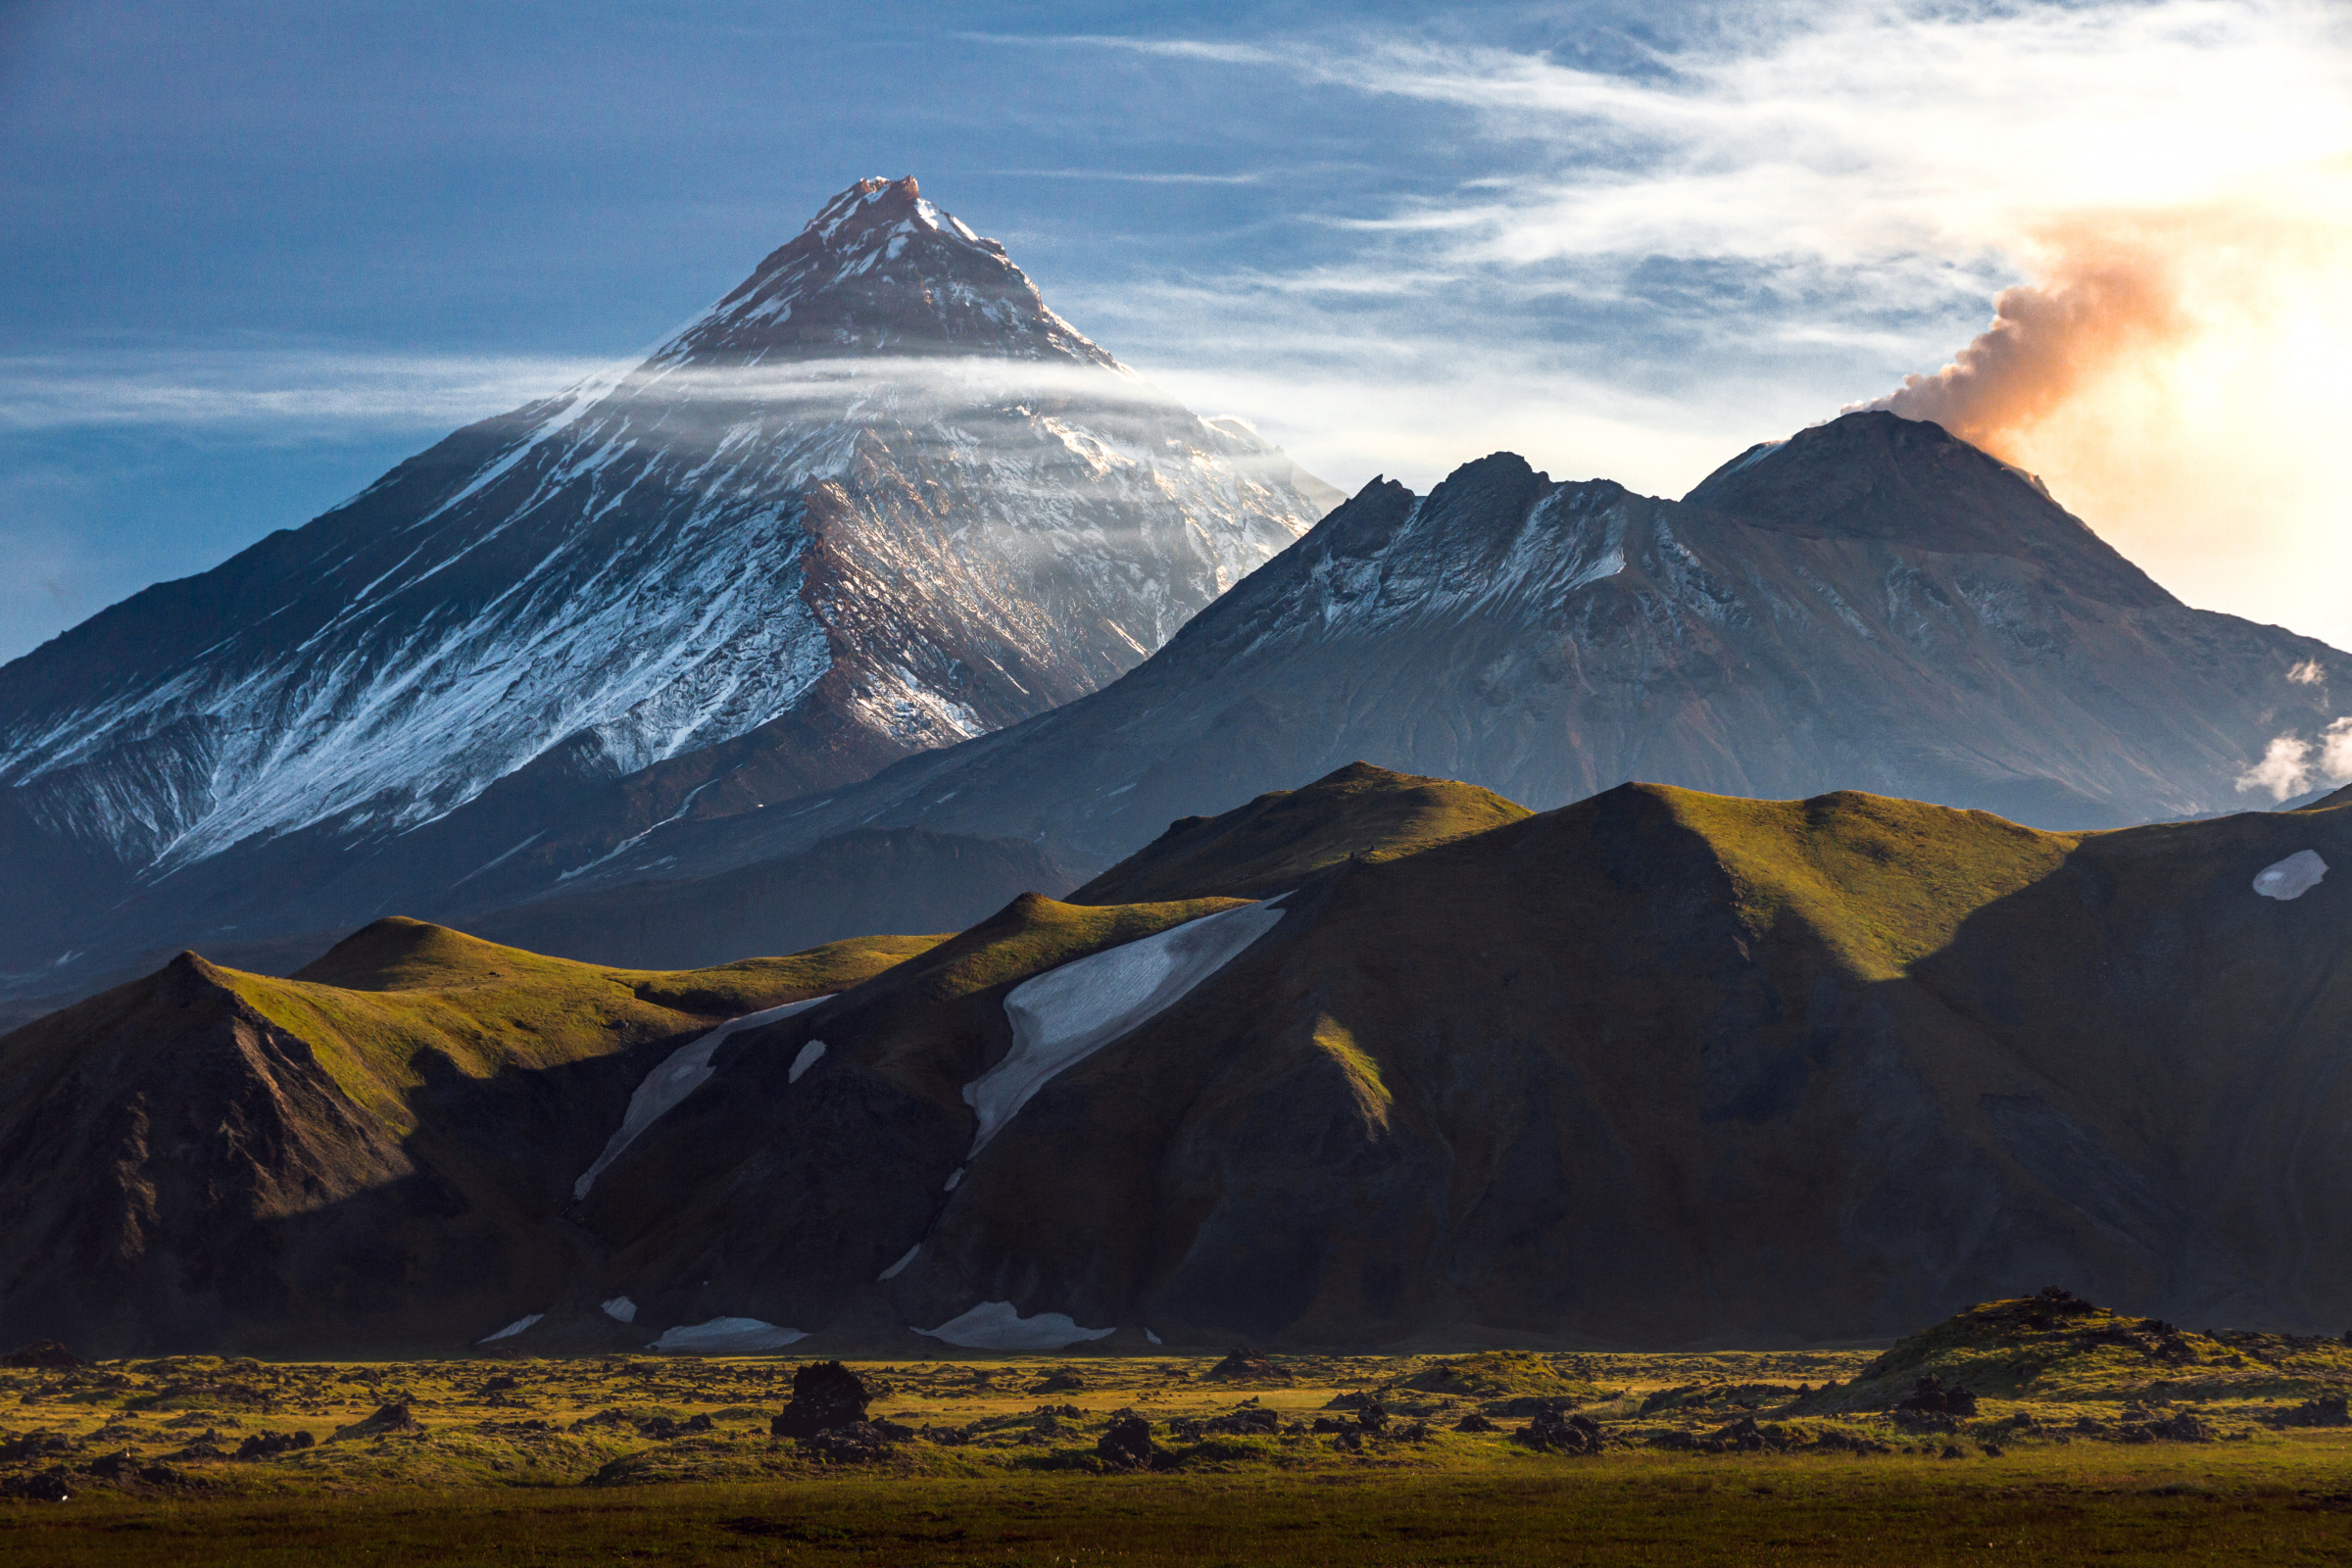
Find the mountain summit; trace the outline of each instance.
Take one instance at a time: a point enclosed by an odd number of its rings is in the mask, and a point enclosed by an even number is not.
[[[978,355],[1053,361],[1118,370],[1118,362],[1055,315],[999,242],[981,237],[921,195],[915,178],[862,180],[829,201],[799,236],[767,257],[744,282],[654,357],[654,365],[758,365],[773,357],[819,358],[853,355]]]
[[[907,753],[982,734],[1094,691],[1148,656],[1195,612],[1308,528],[1334,496],[1242,427],[1199,420],[1056,317],[1002,249],[920,196],[911,178],[846,189],[735,290],[635,368],[460,430],[303,528],[273,534],[209,573],[147,589],[0,670],[0,884],[50,890],[0,914],[0,972],[74,972],[141,948],[328,926],[550,886],[661,821],[720,815],[860,778]]]

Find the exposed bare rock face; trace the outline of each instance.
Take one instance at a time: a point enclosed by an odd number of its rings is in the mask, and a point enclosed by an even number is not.
[[[842,193],[734,291],[637,367],[461,430],[306,526],[272,535],[211,572],[147,589],[0,670],[0,884],[44,890],[0,911],[0,970],[49,994],[142,952],[492,906],[545,891],[660,822],[721,818],[861,778],[908,754],[983,734],[1097,690],[1155,650],[1194,613],[1298,537],[1337,498],[1237,423],[1197,419],[1054,315],[1004,251],[924,198],[911,179],[863,181]]]
[[[1556,482],[1508,453],[1465,465],[1426,498],[1378,480],[1188,625],[1166,648],[1102,692],[981,740],[905,761],[867,783],[761,818],[665,826],[584,880],[613,886],[650,874],[695,877],[786,853],[850,826],[908,826],[1034,841],[1077,871],[1097,870],[1151,844],[1173,818],[1231,809],[1266,791],[1293,789],[1351,760],[1471,783],[1544,808],[1637,779],[1772,800],[1852,788],[1992,811],[2038,827],[2099,827],[2241,809],[2260,802],[2235,786],[2279,732],[2318,733],[2352,687],[2352,657],[2304,637],[2180,605],[2018,472],[1931,424],[1869,412],[1745,453],[1678,503],[1638,496],[1608,481]]]

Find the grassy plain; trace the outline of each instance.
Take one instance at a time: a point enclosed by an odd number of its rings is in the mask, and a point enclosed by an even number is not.
[[[793,1357],[279,1363],[187,1357],[0,1373],[0,1487],[65,1478],[72,1501],[0,1501],[0,1559],[19,1564],[496,1562],[1153,1564],[1820,1563],[2342,1561],[2352,1550],[2352,1429],[2290,1425],[2303,1400],[2352,1381],[2352,1364],[2326,1343],[2242,1340],[2185,1368],[2108,1344],[2050,1361],[2050,1389],[2014,1377],[1954,1431],[1924,1431],[1881,1409],[1798,1415],[1873,1388],[1872,1369],[1908,1383],[1916,1357],[1856,1351],[1272,1358],[1265,1372],[1219,1375],[1215,1357],[1010,1357],[858,1365],[877,1390],[872,1415],[917,1432],[877,1463],[833,1463],[767,1429],[789,1393]],[[1513,1435],[1545,1403],[1592,1416],[1609,1440],[1597,1455],[1541,1453]],[[1168,1469],[1124,1474],[1095,1454],[1114,1412],[1150,1419]],[[2212,1442],[2118,1442],[2134,1417],[2194,1412]],[[314,1440],[269,1457],[234,1457],[253,1439]],[[1367,1430],[1356,1407],[1368,1394],[1387,1411],[1385,1430]],[[1982,1336],[1951,1348],[1992,1371]],[[1763,1447],[1721,1442],[1750,1420]],[[1455,1431],[1474,1415],[1496,1430]]]

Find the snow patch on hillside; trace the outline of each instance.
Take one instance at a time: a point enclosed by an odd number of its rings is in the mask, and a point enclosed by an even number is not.
[[[653,1123],[674,1108],[713,1075],[711,1060],[717,1049],[734,1033],[785,1019],[830,999],[831,993],[734,1018],[675,1051],[648,1075],[634,1093],[621,1125],[611,1137],[599,1158],[574,1182],[574,1200],[585,1199],[597,1178]]]
[[[2314,851],[2306,849],[2264,868],[2253,880],[2252,889],[2261,896],[2283,902],[2296,900],[2320,884],[2328,869],[2327,862]]]
[[[975,1155],[1049,1080],[1167,1009],[1278,923],[1284,912],[1264,902],[1210,914],[1149,937],[1072,961],[1013,988],[1004,1003],[1015,1039],[1007,1054],[962,1090],[962,1097],[978,1115],[978,1126],[970,1154]]]
[[[808,1337],[803,1331],[748,1317],[717,1317],[699,1324],[676,1326],[666,1330],[647,1348],[660,1351],[686,1351],[718,1354],[746,1354],[784,1348]]]
[[[1042,1313],[1023,1319],[1010,1301],[984,1302],[933,1329],[910,1328],[915,1332],[960,1348],[974,1348],[1054,1350],[1076,1343],[1104,1339],[1115,1332],[1115,1328],[1093,1329],[1079,1326],[1069,1314]]]

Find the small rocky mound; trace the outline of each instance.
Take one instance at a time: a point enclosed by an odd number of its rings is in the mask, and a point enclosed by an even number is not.
[[[2347,1395],[2319,1396],[2277,1416],[2278,1425],[2297,1427],[2337,1427],[2352,1426],[2352,1409],[2348,1409]]]
[[[1534,1351],[1487,1351],[1435,1361],[1401,1380],[1396,1387],[1485,1400],[1520,1396],[1560,1398],[1587,1396],[1592,1392],[1565,1379],[1549,1361]]]
[[[1097,1444],[1096,1452],[1105,1463],[1122,1470],[1141,1470],[1160,1468],[1163,1456],[1153,1441],[1150,1423],[1139,1415],[1127,1415],[1115,1419]]]
[[[2156,1374],[2172,1377],[2174,1368],[2230,1364],[2231,1347],[2213,1337],[2185,1332],[2168,1322],[2111,1311],[2059,1287],[2047,1287],[2034,1296],[1980,1303],[1897,1343],[1843,1386],[1833,1385],[1800,1396],[1786,1408],[1788,1415],[1888,1411],[1918,1431],[1940,1431],[1976,1414],[1975,1398],[2031,1399],[2051,1387],[2067,1387],[2075,1396],[2103,1386],[2121,1390]]]
[[[2136,1423],[2127,1423],[2118,1428],[2117,1435],[2121,1441],[2128,1443],[2170,1442],[2202,1443],[2214,1441],[2215,1434],[2209,1426],[2194,1415],[2184,1411],[2168,1418]]]
[[[1513,1441],[1541,1451],[1570,1454],[1595,1454],[1602,1450],[1605,1441],[1598,1425],[1589,1417],[1552,1410],[1538,1413],[1528,1425],[1513,1435]]]
[[[75,1446],[74,1440],[61,1433],[37,1430],[19,1437],[0,1439],[0,1462],[20,1462],[52,1454],[70,1452]]]
[[[407,1402],[382,1404],[369,1416],[359,1422],[338,1429],[328,1441],[333,1442],[357,1438],[421,1431]]]
[[[793,1396],[783,1411],[771,1420],[770,1431],[773,1436],[808,1439],[824,1432],[863,1423],[873,1395],[865,1381],[837,1360],[804,1364],[794,1374]]]
[[[881,1461],[892,1457],[900,1432],[911,1439],[911,1430],[860,1420],[817,1431],[801,1438],[804,1448],[830,1462],[853,1463]]]
[[[74,1494],[69,1476],[62,1470],[51,1470],[36,1475],[0,1477],[0,1496],[29,1501],[69,1502]]]
[[[712,1431],[715,1426],[708,1413],[699,1413],[682,1422],[668,1416],[658,1416],[638,1422],[637,1427],[640,1436],[655,1441],[668,1442]]]
[[[1061,1392],[1084,1389],[1087,1385],[1083,1377],[1074,1371],[1063,1369],[1055,1372],[1039,1383],[1031,1392],[1036,1393]]]
[[[15,1369],[68,1370],[88,1366],[87,1362],[54,1340],[34,1342],[0,1355],[0,1367]]]
[[[1289,1374],[1274,1365],[1262,1351],[1244,1347],[1238,1347],[1231,1349],[1205,1376],[1211,1379],[1246,1381],[1266,1381],[1286,1383],[1293,1381]]]
[[[284,1453],[311,1448],[315,1441],[307,1430],[289,1433],[270,1433],[253,1435],[245,1439],[231,1456],[237,1460],[250,1461],[272,1458]]]
[[[1454,1425],[1453,1431],[1469,1433],[1490,1433],[1501,1430],[1496,1423],[1485,1415],[1477,1412],[1471,1412]]]
[[[1898,1422],[1917,1430],[1956,1431],[1958,1420],[1973,1418],[1978,1412],[1978,1399],[1974,1393],[1958,1383],[1947,1385],[1939,1375],[1926,1372],[1916,1379],[1912,1393],[1895,1404],[1894,1413]]]

